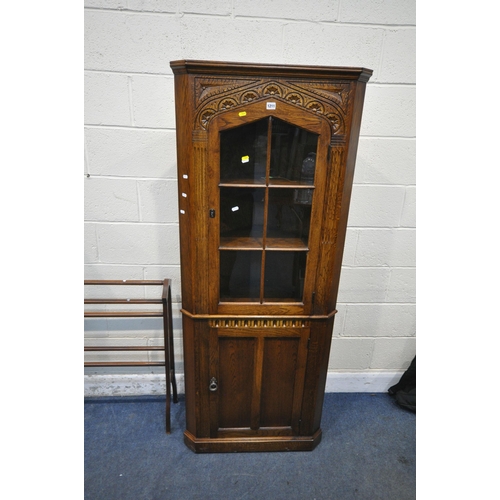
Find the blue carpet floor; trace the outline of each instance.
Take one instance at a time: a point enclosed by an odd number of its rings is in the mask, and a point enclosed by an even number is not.
[[[416,498],[416,415],[398,406],[388,394],[326,393],[322,421],[323,438],[318,447],[310,452],[195,454],[184,445],[185,408],[182,394],[178,404],[172,404],[172,434],[166,435],[164,425],[165,399],[160,397],[85,398],[85,500],[92,500],[300,500],[403,500]]]

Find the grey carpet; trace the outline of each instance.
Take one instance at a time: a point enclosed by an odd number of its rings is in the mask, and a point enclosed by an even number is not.
[[[90,398],[85,400],[85,499],[90,500],[283,500],[376,500],[403,500],[416,498],[416,415],[398,406],[388,394],[344,393],[326,393],[322,421],[323,438],[318,447],[310,452],[195,454],[184,445],[185,405],[181,394],[178,404],[172,404],[172,434],[166,435],[164,425],[165,399],[161,397],[134,397]]]

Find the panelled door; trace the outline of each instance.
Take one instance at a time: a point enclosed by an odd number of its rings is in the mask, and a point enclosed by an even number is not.
[[[274,435],[298,435],[300,431],[301,410],[309,333],[309,328],[299,327],[288,326],[278,320],[262,320],[260,326],[253,322],[245,327],[243,319],[238,327],[227,326],[211,329],[210,344],[210,405],[211,437],[263,436]]]

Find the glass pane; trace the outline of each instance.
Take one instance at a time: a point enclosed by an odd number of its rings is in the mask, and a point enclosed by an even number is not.
[[[318,135],[276,118],[268,118],[220,132],[220,300],[225,301],[260,301],[263,293],[264,301],[302,302],[310,226]],[[268,128],[271,134],[270,157],[268,157]],[[265,251],[265,269],[261,271],[263,251]],[[261,273],[265,281],[261,285]],[[266,174],[270,181],[266,185]]]
[[[220,133],[220,177],[221,183],[241,182],[265,184],[266,169],[268,118],[264,119],[225,131]]]
[[[311,206],[296,202],[296,192],[311,191],[304,189],[273,188],[269,190],[269,207],[267,223],[267,247],[278,247],[283,245],[297,247],[307,247],[309,234],[311,211]]]
[[[278,119],[274,118],[272,124],[272,145],[270,175],[270,184],[281,183],[297,183],[311,185],[314,183],[315,162],[318,138],[318,135]]]
[[[246,248],[253,247],[257,244],[258,248],[262,248],[263,227],[264,219],[264,200],[265,192],[264,188],[234,188],[220,187],[220,226],[221,246],[231,245],[237,244]]]
[[[302,301],[305,273],[307,252],[281,251],[267,251],[265,261],[264,301],[269,300],[298,301]]]
[[[260,299],[260,282],[262,251],[220,251],[220,298],[224,301],[229,301],[235,299],[246,299],[244,300]]]

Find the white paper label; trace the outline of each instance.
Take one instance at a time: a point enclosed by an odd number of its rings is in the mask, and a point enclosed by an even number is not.
[[[269,110],[275,110],[276,108],[276,102],[267,102],[266,105],[266,109]]]

